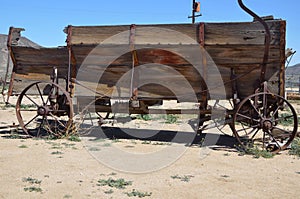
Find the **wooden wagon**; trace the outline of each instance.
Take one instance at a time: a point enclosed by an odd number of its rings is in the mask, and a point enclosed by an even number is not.
[[[38,135],[45,131],[55,134],[64,134],[73,126],[74,118],[74,113],[81,113],[89,109],[91,104],[94,112],[141,114],[158,114],[162,113],[171,114],[199,114],[198,130],[205,128],[205,122],[214,119],[215,106],[208,105],[211,99],[216,105],[221,100],[228,100],[233,105],[232,109],[225,108],[221,114],[225,121],[231,128],[235,137],[244,146],[258,142],[262,148],[266,148],[275,152],[287,148],[296,135],[298,122],[296,112],[285,98],[285,47],[286,21],[273,19],[263,20],[256,15],[254,22],[142,25],[100,26],[67,26],[64,31],[67,35],[67,46],[52,48],[35,48],[18,46],[17,42],[23,29],[15,28],[10,29],[8,45],[14,65],[9,92],[9,96],[17,93],[19,97],[16,107],[17,116],[21,126],[28,135]],[[162,104],[163,100],[176,100],[180,102],[192,102],[198,104],[197,108],[189,109],[156,109],[150,106]],[[27,118],[28,112],[36,111],[35,116]],[[51,77],[52,81],[45,83]],[[29,82],[35,80],[28,86]]]

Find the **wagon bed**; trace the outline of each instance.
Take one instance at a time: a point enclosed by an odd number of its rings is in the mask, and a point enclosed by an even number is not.
[[[243,139],[248,138],[252,141],[263,140],[262,148],[271,147],[275,152],[286,148],[294,138],[297,130],[297,116],[291,105],[284,99],[285,53],[285,39],[286,21],[273,19],[262,22],[215,23],[142,25],[100,26],[67,26],[64,31],[67,35],[67,45],[63,47],[51,48],[34,48],[17,46],[17,42],[8,43],[14,65],[9,95],[21,92],[17,105],[17,114],[24,130],[28,132],[26,126],[36,118],[24,123],[21,113],[22,101],[27,97],[31,102],[35,101],[28,97],[30,91],[38,95],[43,105],[37,107],[37,117],[44,121],[47,116],[51,116],[57,126],[62,126],[60,133],[70,127],[73,120],[73,108],[80,113],[87,110],[92,103],[94,112],[141,114],[156,113],[178,114],[186,113],[199,115],[198,129],[203,129],[205,121],[217,119],[212,116],[214,108],[208,105],[208,100],[228,100],[233,102],[233,109],[224,111],[225,123],[229,125],[240,143],[246,145]],[[198,104],[194,109],[152,109],[152,105],[162,104],[163,100],[176,100],[180,102],[192,102]],[[43,80],[50,75],[52,80],[48,89],[41,91],[44,86],[41,82],[35,83],[26,88],[24,82],[31,80]],[[287,130],[279,124],[293,118],[292,130]],[[68,122],[64,123],[57,120],[60,116],[69,118]],[[115,108],[112,100],[121,100]],[[263,137],[256,137],[259,131],[263,131]],[[43,127],[44,123],[39,123],[39,129]],[[12,41],[18,40],[11,35]],[[270,41],[266,42],[269,35]],[[262,26],[263,22],[267,27]]]
[[[213,23],[158,25],[138,25],[135,27],[137,34],[135,38],[138,60],[140,65],[147,63],[154,63],[170,65],[178,71],[189,81],[196,92],[200,92],[206,85],[199,84],[199,82],[208,78],[214,78],[214,74],[204,74],[208,71],[204,67],[210,67],[211,63],[207,63],[203,66],[203,73],[196,76],[192,66],[183,58],[171,52],[185,51],[198,45],[204,48],[210,56],[218,68],[224,82],[230,82],[232,69],[237,77],[241,74],[250,73],[242,77],[237,80],[237,91],[242,99],[252,94],[257,87],[257,83],[261,70],[260,66],[264,50],[264,30],[259,22],[246,22],[244,23]],[[68,33],[67,40],[67,46],[58,48],[41,48],[37,49],[29,47],[11,46],[14,63],[13,74],[14,79],[18,82],[28,79],[33,80],[46,80],[52,72],[51,68],[54,66],[59,68],[59,77],[67,79],[68,74],[69,54],[71,55],[71,63],[72,78],[76,78],[77,72],[85,59],[94,48],[100,44],[104,47],[101,56],[105,56],[109,57],[115,50],[115,46],[120,46],[120,48],[128,49],[128,53],[120,57],[109,67],[105,66],[106,63],[93,63],[93,67],[88,68],[88,75],[91,75],[105,67],[106,71],[101,83],[108,87],[105,93],[112,93],[109,87],[113,89],[113,85],[119,80],[122,75],[132,69],[132,59],[129,39],[130,35],[130,26],[68,26],[64,31]],[[266,78],[269,86],[272,92],[284,96],[285,45],[285,34],[286,22],[282,20],[271,20],[266,22],[270,28],[272,36],[269,61],[268,60]],[[169,29],[188,36],[182,40],[171,38],[166,35],[161,35],[158,31],[159,39],[149,39],[150,35],[145,34],[153,27],[154,31],[162,29],[161,33],[166,34],[165,29]],[[167,90],[154,88],[149,85],[148,97],[161,98],[173,98]],[[233,97],[232,83],[227,83],[225,86],[227,100]],[[166,71],[164,77],[166,82],[173,83],[176,78],[173,74],[168,74]],[[120,41],[109,41],[108,38],[117,34],[122,34]],[[20,86],[14,85],[14,89],[17,93],[24,89],[24,84]],[[164,49],[168,49],[169,51],[160,50],[153,51],[152,47]],[[143,47],[147,46],[151,50],[143,49],[139,49],[139,45]],[[138,32],[140,29],[142,32],[141,37]],[[159,90],[160,92],[153,96],[152,95]],[[217,89],[209,92],[218,92]],[[96,90],[102,93],[103,90]],[[166,43],[162,43],[165,39]],[[85,78],[82,74],[81,78]]]

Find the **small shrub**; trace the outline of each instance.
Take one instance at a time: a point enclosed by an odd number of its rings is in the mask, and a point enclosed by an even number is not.
[[[151,141],[144,141],[140,143],[142,144],[146,144],[147,145],[151,144]]]
[[[300,138],[296,138],[296,140],[295,138],[291,144],[291,148],[289,152],[290,155],[294,155],[300,157]]]
[[[148,121],[152,120],[151,116],[148,114],[140,114],[142,115],[138,115],[137,114],[136,119],[145,120],[143,121]]]
[[[40,180],[29,177],[25,178],[24,177],[22,181],[25,182],[32,184],[41,184],[42,181]]]
[[[106,194],[111,194],[115,192],[111,189],[103,192]]]
[[[32,186],[30,187],[26,187],[25,186],[24,191],[35,192],[42,192],[42,189],[40,187],[36,187]]]
[[[88,151],[99,151],[102,150],[96,147],[92,147],[88,149],[90,150]]]
[[[268,158],[272,158],[276,155],[275,154],[271,152],[266,150],[262,150],[257,147],[258,146],[253,147],[255,146],[244,147],[240,146],[236,146],[237,149],[240,155],[251,155],[255,158],[261,158],[259,157]]]
[[[126,186],[132,185],[132,181],[126,181],[122,178],[115,180],[112,178],[110,178],[106,180],[102,179],[98,180],[98,184],[96,185],[101,186],[106,186],[113,187],[119,189],[125,189]]]
[[[111,143],[105,143],[101,146],[106,147],[111,147]]]
[[[79,136],[77,135],[70,135],[68,138],[69,141],[77,142],[81,142],[81,140]]]
[[[285,119],[280,121],[280,124],[284,126],[289,126],[293,124],[294,124],[294,119],[292,113],[288,114],[289,113],[282,113],[279,118],[285,118]]]
[[[169,124],[173,124],[177,122],[178,118],[178,116],[171,114],[167,114],[165,117],[166,123]]]
[[[170,177],[173,179],[179,179],[181,181],[185,182],[189,182],[191,178],[195,177],[192,175],[185,175],[183,176],[175,175]]]
[[[24,145],[20,145],[19,148],[28,148],[28,146]]]
[[[152,194],[152,192],[148,193],[149,192],[142,192],[134,189],[130,192],[126,192],[125,194],[129,197],[137,197],[141,198],[145,197],[153,195]]]
[[[59,155],[63,154],[63,152],[57,151],[50,153],[53,155]]]

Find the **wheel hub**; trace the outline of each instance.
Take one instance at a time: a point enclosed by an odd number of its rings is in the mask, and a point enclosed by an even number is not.
[[[261,127],[264,131],[268,131],[272,129],[273,128],[273,124],[271,120],[269,119],[263,119],[261,122]]]
[[[49,114],[48,113],[50,112],[50,109],[49,108],[45,106],[40,106],[42,107],[39,107],[37,111],[38,115],[44,116]]]

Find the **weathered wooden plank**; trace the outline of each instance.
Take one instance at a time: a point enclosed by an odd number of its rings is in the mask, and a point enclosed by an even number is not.
[[[242,64],[258,64],[262,63],[263,58],[264,54],[264,46],[262,45],[208,45],[210,46],[205,46],[205,50],[206,49],[208,53],[217,65],[220,65],[230,67],[237,66],[237,67]],[[280,63],[280,50],[279,46],[275,46],[273,44],[270,48],[270,50],[268,62],[271,63]]]
[[[258,22],[250,22],[246,23],[245,22],[241,23],[205,23],[205,45],[230,45],[234,44],[243,45],[249,45],[264,44],[265,38],[265,31],[262,25]],[[280,45],[280,20],[275,20],[273,21],[266,21],[270,29],[271,35],[271,45]]]
[[[193,43],[197,42],[197,24],[156,24],[154,25],[136,25],[136,44],[157,44],[159,43],[164,44]],[[103,42],[107,44],[129,44],[129,35],[130,25],[125,25],[121,26],[69,26],[71,29],[69,39],[69,45],[87,44],[99,44]],[[186,36],[179,37],[182,39],[178,38],[178,32]],[[160,35],[160,37],[152,37],[155,35]],[[108,39],[112,37],[112,36],[116,36],[112,39]],[[177,31],[177,37],[175,36]],[[64,31],[67,33],[67,30]]]
[[[14,54],[15,64],[13,70],[17,74],[27,75],[29,80],[31,78],[38,79],[38,75],[51,75],[53,67],[57,67],[59,72],[58,73],[59,77],[66,77],[68,68],[68,52],[65,47],[59,48],[38,48],[27,47],[13,46],[12,48],[13,56]]]

